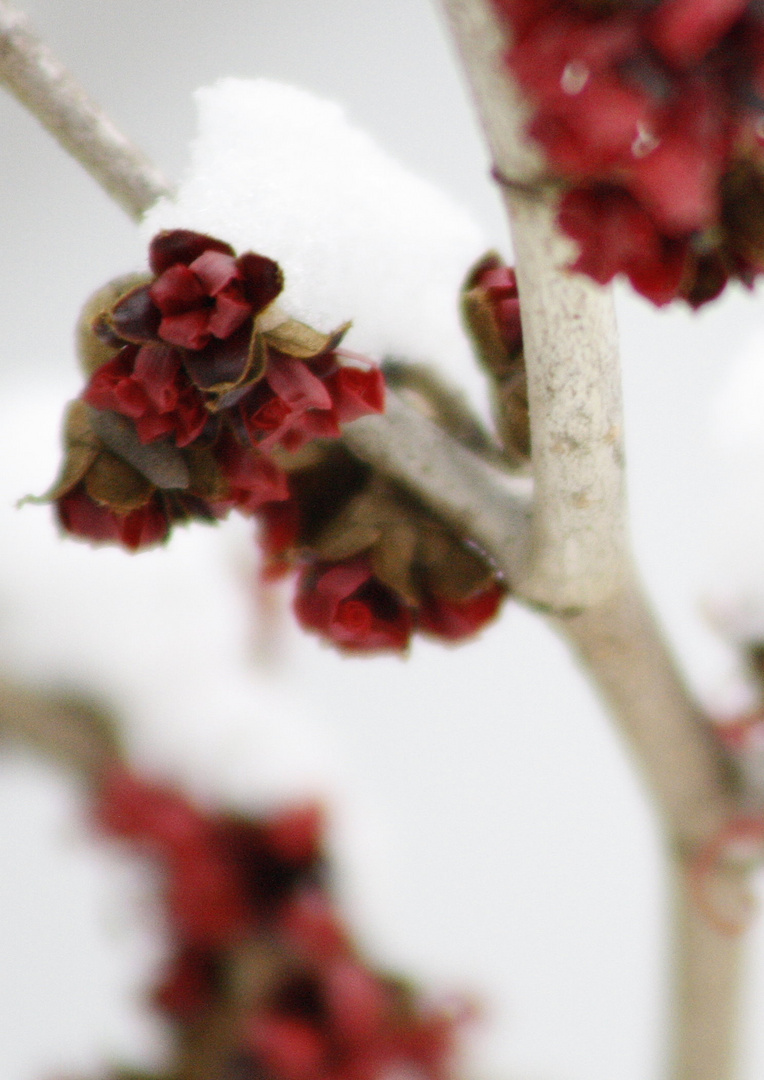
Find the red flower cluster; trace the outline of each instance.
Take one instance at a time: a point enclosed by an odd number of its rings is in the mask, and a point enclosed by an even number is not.
[[[278,264],[252,252],[237,257],[230,246],[213,238],[182,229],[155,236],[149,248],[150,275],[124,289],[90,320],[87,332],[95,342],[96,363],[81,400],[88,408],[76,439],[67,438],[71,458],[52,494],[64,529],[95,541],[117,541],[133,549],[164,540],[174,522],[190,517],[212,520],[233,507],[251,514],[265,503],[288,498],[287,478],[269,455],[276,448],[296,449],[314,438],[337,438],[342,424],[384,408],[384,381],[378,368],[348,366],[337,348],[346,327],[325,335],[276,312],[273,303],[284,285]],[[89,448],[90,460],[84,465],[83,444]]]
[[[405,651],[415,631],[449,641],[458,641],[473,635],[495,616],[508,591],[478,553],[471,550],[396,489],[338,448],[329,459],[294,471],[291,477],[292,499],[263,509],[261,538],[267,579],[287,573],[296,565],[299,573],[293,609],[300,624],[347,652]]]
[[[104,778],[96,814],[97,824],[108,835],[126,841],[153,859],[162,873],[162,897],[171,939],[170,959],[154,1000],[162,1014],[173,1024],[182,1057],[184,1039],[190,1035],[199,1054],[198,1034],[208,1028],[216,1039],[220,1073],[254,1080],[379,1080],[398,1071],[413,1072],[427,1080],[445,1080],[450,1075],[457,1031],[465,1011],[426,1006],[410,986],[371,969],[354,946],[327,886],[327,867],[322,848],[323,816],[316,805],[302,805],[259,820],[204,812],[178,791],[142,780],[118,764]],[[219,1016],[227,1015],[227,1027],[220,1027]]]
[[[387,650],[402,651],[408,646],[412,633],[416,630],[444,640],[455,641],[472,636],[496,615],[507,591],[496,582],[465,599],[453,599],[427,592],[415,605],[407,604],[396,591],[375,576],[368,558],[361,556],[333,564],[309,563],[302,568],[294,609],[302,627],[316,631],[346,651],[363,652]]]
[[[716,296],[731,276],[750,284],[764,266],[764,159],[761,139],[764,78],[764,22],[759,7],[750,0],[595,0],[493,0],[498,10],[511,23],[512,46],[507,63],[536,108],[528,131],[542,145],[553,168],[566,182],[560,217],[562,228],[580,244],[580,255],[574,266],[603,284],[622,271],[638,291],[660,305],[680,295],[696,306]]]

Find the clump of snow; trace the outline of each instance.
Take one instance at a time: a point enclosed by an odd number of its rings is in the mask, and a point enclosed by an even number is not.
[[[346,345],[376,358],[391,354],[437,362],[463,384],[474,364],[458,315],[457,293],[468,268],[486,251],[486,241],[472,218],[432,184],[411,174],[375,144],[370,136],[349,124],[340,106],[293,87],[269,81],[226,78],[196,93],[199,110],[199,133],[192,147],[191,167],[175,198],[160,201],[146,216],[143,227],[147,241],[159,228],[190,228],[224,238],[239,251],[254,250],[279,261],[287,277],[283,305],[292,315],[326,331],[350,319],[354,320]]]

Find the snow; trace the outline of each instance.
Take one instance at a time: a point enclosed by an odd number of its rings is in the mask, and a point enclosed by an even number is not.
[[[378,359],[388,354],[435,362],[461,382],[474,367],[454,299],[469,268],[487,250],[487,242],[470,216],[434,185],[415,176],[377,146],[369,135],[349,123],[342,108],[303,90],[268,80],[223,79],[196,92],[200,128],[191,148],[191,164],[175,198],[162,201],[147,214],[141,229],[147,240],[161,228],[188,227],[225,239],[239,251],[254,250],[278,261],[285,272],[286,286],[282,302],[291,315],[326,331],[353,319],[346,346]]]

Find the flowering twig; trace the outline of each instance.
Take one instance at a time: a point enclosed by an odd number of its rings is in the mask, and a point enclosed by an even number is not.
[[[527,576],[516,586],[522,595],[554,612],[553,621],[571,641],[639,756],[657,798],[675,860],[677,895],[675,1022],[672,1076],[677,1080],[728,1080],[734,1073],[734,1025],[740,969],[740,942],[725,936],[698,911],[685,883],[700,849],[730,818],[733,802],[724,765],[700,713],[691,702],[644,599],[634,573],[626,537],[621,404],[616,331],[611,293],[565,271],[572,250],[555,228],[553,199],[540,185],[531,198],[522,190],[541,172],[523,137],[524,112],[503,61],[509,45],[489,0],[444,0],[444,7],[469,78],[499,177],[511,178],[502,185],[513,232],[528,376],[534,490],[532,547]],[[732,876],[719,867],[717,874],[727,893],[745,890],[743,874]]]
[[[133,218],[138,219],[160,196],[168,193],[169,185],[159,171],[116,127],[33,31],[26,16],[4,1],[0,0],[0,81],[47,129],[57,140]]]
[[[442,518],[481,547],[510,584],[521,578],[528,555],[531,486],[526,479],[503,473],[453,440],[438,427],[407,406],[388,388],[385,415],[365,417],[347,426],[344,433],[344,442],[355,455],[414,492]]]
[[[528,525],[528,492],[513,491],[502,476],[391,398],[388,416],[358,420],[344,436],[353,452],[404,483],[481,545],[527,600],[547,609],[577,650],[637,749],[659,801],[672,846],[677,852],[680,885],[698,851],[733,814],[724,768],[683,686],[635,582],[626,543],[617,344],[610,295],[563,272],[570,252],[554,231],[551,208],[544,198],[524,198],[522,188],[541,174],[537,155],[521,138],[522,108],[500,61],[506,47],[487,0],[444,0],[471,78],[513,219],[529,379],[535,494],[530,545]],[[0,77],[132,216],[137,216],[168,189],[166,183],[94,107],[54,57],[29,31],[23,19],[0,1]],[[725,938],[695,909],[687,888],[680,888],[678,1018],[674,1075],[677,1080],[727,1080],[732,1075],[730,1035],[739,965],[739,942]],[[743,887],[727,875],[729,889]]]

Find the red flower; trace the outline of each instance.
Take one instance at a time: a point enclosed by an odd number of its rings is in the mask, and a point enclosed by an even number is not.
[[[362,556],[333,565],[320,564],[306,566],[301,576],[295,601],[295,610],[298,620],[304,628],[316,630],[346,651],[404,650],[407,646],[412,629],[411,612],[392,591],[374,578],[367,559]]]
[[[143,506],[122,515],[95,502],[80,484],[57,500],[56,511],[61,526],[69,533],[96,543],[119,543],[133,551],[161,542],[168,536],[170,523],[160,497],[155,495]]]
[[[502,264],[497,258],[490,258],[469,283],[469,288],[479,288],[483,290],[488,301],[501,341],[508,353],[513,354],[522,349],[522,330],[519,297],[515,272],[513,268]]]
[[[589,188],[573,188],[563,197],[559,217],[560,227],[580,245],[580,253],[572,268],[586,273],[601,284],[607,284],[617,273],[625,273],[637,290],[658,305],[666,304],[678,294],[688,259],[688,246],[685,241],[665,238],[645,209],[628,193],[614,186],[600,185]]]
[[[166,435],[172,435],[177,445],[183,447],[197,439],[210,418],[202,396],[185,374],[182,355],[178,349],[162,344],[130,345],[123,348],[114,359],[104,364],[95,371],[82,398],[95,408],[114,411],[133,420],[141,442],[147,443]]]
[[[474,634],[496,615],[507,591],[497,583],[487,589],[465,600],[458,601],[432,596],[425,598],[418,611],[418,628],[437,637],[453,641],[457,641]]]
[[[759,270],[760,222],[764,209],[762,191],[749,190],[744,214],[731,213],[730,177],[751,154],[759,167],[761,148],[750,134],[752,102],[761,101],[761,73],[764,68],[764,32],[752,0],[658,0],[654,3],[584,4],[575,0],[494,0],[497,9],[512,25],[513,44],[506,61],[535,108],[528,131],[541,143],[552,166],[569,188],[563,197],[561,225],[582,247],[575,268],[602,282],[623,271],[642,294],[660,304],[682,295],[695,307],[716,296],[730,276],[749,284]],[[592,210],[592,191],[601,211],[600,224]]]
[[[230,245],[211,237],[186,230],[173,230],[160,233],[152,240],[149,251],[149,264],[156,277],[153,283],[135,289],[119,302],[109,315],[108,323],[115,333],[125,340],[141,342],[160,339],[170,344],[192,350],[201,350],[213,339],[224,340],[230,337],[250,318],[258,314],[278,296],[283,287],[282,273],[276,263],[262,256],[249,252],[237,257]]]
[[[255,512],[268,503],[286,501],[289,497],[289,489],[286,474],[271,460],[250,446],[242,446],[230,432],[224,431],[215,446],[214,454],[222,474],[230,489],[223,505],[234,506],[244,512]]]
[[[242,419],[255,445],[265,452],[277,444],[294,451],[315,438],[338,438],[341,433],[339,425],[384,410],[384,379],[380,370],[374,366],[367,370],[338,364],[334,353],[324,354],[311,361],[304,361],[277,353],[270,356],[264,378],[242,399],[239,406]]]

